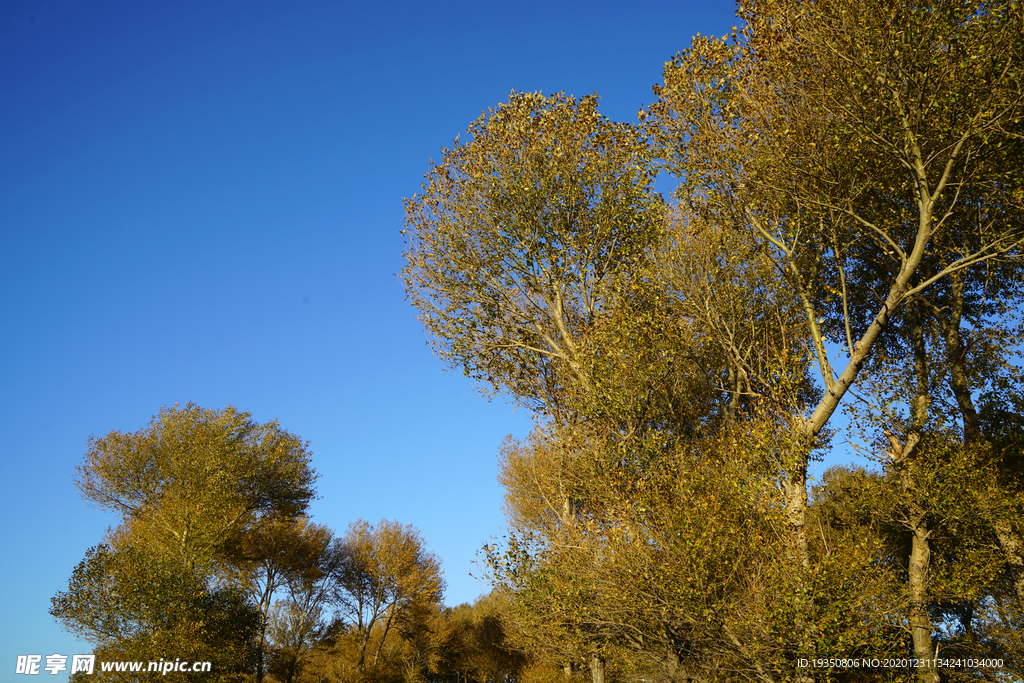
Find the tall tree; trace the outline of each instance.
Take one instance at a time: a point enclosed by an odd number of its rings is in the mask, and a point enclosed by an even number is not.
[[[1001,158],[1017,148],[1022,114],[1020,7],[1013,3],[863,3],[841,0],[810,4],[773,0],[742,5],[739,15],[746,23],[730,39],[699,38],[665,68],[665,82],[649,118],[669,166],[681,176],[684,203],[706,221],[739,230],[774,260],[804,313],[805,333],[826,389],[820,400],[793,420],[808,452],[904,307],[916,311],[915,299],[963,270],[1020,257],[1021,232],[1017,222],[1004,220],[1020,206],[1021,180]],[[790,464],[788,490],[791,532],[797,547],[806,548],[807,456]],[[925,423],[918,419],[900,437],[902,458],[912,459]],[[830,335],[846,349],[845,368],[834,371],[826,343]],[[975,198],[985,197],[998,210],[977,214]],[[932,657],[923,638],[918,644],[918,657]],[[800,563],[805,572],[813,560],[804,552]]]
[[[653,188],[654,174],[646,141],[634,127],[609,121],[598,113],[596,96],[579,97],[512,92],[507,102],[483,115],[468,130],[469,141],[456,143],[428,173],[422,192],[406,202],[406,225],[412,231],[403,272],[407,293],[434,339],[434,349],[449,364],[498,392],[506,392],[542,412],[555,415],[564,409],[557,397],[566,384],[594,385],[587,371],[585,337],[619,279],[627,277],[662,230],[662,203]]]
[[[629,320],[625,294],[642,282],[649,248],[657,242],[664,228],[663,203],[653,187],[654,179],[647,142],[635,126],[610,122],[598,113],[596,96],[579,98],[513,92],[508,101],[470,125],[468,141],[444,152],[443,161],[430,170],[421,194],[406,202],[407,225],[412,231],[404,275],[407,293],[434,337],[437,354],[495,392],[506,393],[559,423],[581,425],[588,415],[616,416],[605,431],[628,435],[646,420],[641,400],[622,401],[623,393],[642,394],[645,390],[623,380],[628,371],[617,362],[642,352],[652,387],[671,377],[663,367],[677,363],[646,353],[647,345],[620,344],[621,353],[610,353],[601,342],[627,331],[609,322]],[[660,322],[648,307],[641,325],[633,325],[627,337],[652,339]],[[672,401],[660,401],[659,408],[672,407]],[[566,498],[560,502],[567,509],[574,504]]]
[[[554,419],[505,463],[515,530],[507,554],[491,554],[494,570],[532,606],[549,643],[576,645],[582,657],[639,637],[705,675],[810,681],[816,674],[797,665],[839,638],[877,645],[870,633],[891,633],[892,621],[871,621],[863,610],[893,587],[875,565],[882,541],[837,550],[808,529],[808,464],[826,441],[832,416],[853,388],[883,376],[895,361],[913,369],[901,398],[913,406],[906,419],[888,420],[893,467],[910,544],[905,618],[914,625],[911,652],[926,660],[935,654],[929,610],[937,605],[928,568],[950,565],[934,551],[964,523],[946,512],[964,491],[931,505],[929,465],[966,461],[972,450],[948,448],[950,430],[930,409],[938,376],[927,348],[928,316],[985,309],[986,291],[1009,305],[1022,255],[1022,69],[1021,8],[1015,2],[914,4],[892,2],[767,0],[741,6],[742,28],[722,40],[699,38],[667,66],[658,102],[644,113],[664,166],[680,177],[679,221],[633,232],[639,241],[608,243],[605,232],[547,207],[579,205],[572,188],[591,182],[587,155],[567,156],[554,131],[565,109],[522,105],[544,100],[515,98],[474,124],[472,141],[450,151],[406,209],[411,240],[405,281],[443,358],[494,389],[508,392]],[[697,623],[686,613],[710,578],[698,570],[679,578],[664,561],[680,546],[678,529],[718,523],[684,515],[679,490],[709,494],[717,486],[748,491],[765,510],[745,517],[742,496],[713,495],[732,502],[717,517],[774,529],[776,512],[785,515],[783,563],[748,539],[690,548],[687,558],[719,558],[741,549],[750,569],[724,592],[749,608],[745,621]],[[614,548],[654,579],[648,593],[675,586],[642,621],[623,600],[601,601],[626,582],[606,559]],[[949,324],[944,331],[951,388],[968,426],[972,425],[969,370],[956,360],[969,350]],[[579,253],[627,255],[610,271],[575,258]],[[779,476],[781,500],[754,484],[772,477]],[[523,140],[556,140],[530,155],[521,155]],[[818,367],[823,391],[814,391],[806,373],[808,360]],[[755,461],[758,476],[725,474]],[[645,485],[660,490],[660,502],[642,496]],[[924,682],[937,679],[934,667],[916,672]],[[782,605],[763,597],[774,592],[792,597]],[[852,604],[850,621],[829,616]],[[649,152],[635,165],[649,175]],[[1016,567],[1011,537],[1006,567]],[[722,479],[701,471],[712,462]],[[647,539],[633,548],[619,539]]]

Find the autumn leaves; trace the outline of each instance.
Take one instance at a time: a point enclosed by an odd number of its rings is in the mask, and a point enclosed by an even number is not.
[[[71,577],[68,588],[53,597],[51,613],[69,629],[94,643],[99,660],[155,661],[166,657],[211,661],[211,680],[296,681],[305,671],[348,670],[357,679],[387,680],[403,657],[407,632],[415,630],[416,619],[439,619],[444,582],[438,559],[427,551],[417,529],[385,520],[374,526],[359,520],[341,538],[304,516],[316,481],[306,444],[274,422],[262,424],[232,407],[214,411],[191,404],[162,409],[146,428],[134,433],[114,432],[91,441],[76,483],[85,500],[121,515],[121,524],[108,532],[104,542],[90,549]]]
[[[741,6],[742,25],[723,39],[700,37],[665,66],[665,81],[636,126],[600,118],[594,99],[519,93],[481,117],[428,174],[421,193],[407,202],[406,289],[441,358],[493,391],[528,405],[539,417],[535,435],[504,448],[502,475],[512,529],[504,548],[488,547],[494,579],[509,591],[515,621],[551,659],[590,667],[597,681],[607,661],[669,678],[808,680],[835,673],[803,670],[799,660],[893,650],[928,661],[939,647],[966,652],[1017,652],[1011,632],[1024,609],[1018,553],[1024,505],[1019,468],[1004,456],[1019,444],[1017,355],[1024,209],[1021,178],[1024,58],[1017,4],[796,3],[783,0]],[[854,438],[870,469],[837,470],[811,491],[810,463],[831,451],[839,406],[850,409]],[[662,169],[680,180],[671,206],[653,191],[654,174]],[[871,514],[852,513],[851,481],[880,503]],[[913,673],[923,682],[939,680],[931,665]]]

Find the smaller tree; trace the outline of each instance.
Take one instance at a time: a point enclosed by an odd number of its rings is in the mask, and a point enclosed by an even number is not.
[[[439,560],[427,550],[418,530],[411,526],[383,520],[373,527],[362,519],[348,527],[346,535],[337,542],[338,563],[335,574],[336,586],[335,602],[343,619],[355,627],[360,641],[356,667],[361,670],[365,667],[368,647],[375,625],[382,628],[373,657],[375,666],[389,634],[408,614],[411,607],[417,604],[440,603],[445,586]]]
[[[267,640],[270,646],[268,670],[275,678],[283,683],[291,683],[298,678],[306,667],[308,655],[326,631],[322,618],[322,605],[306,603],[293,597],[275,602],[267,618]]]
[[[332,546],[333,532],[325,526],[311,524],[305,517],[294,519],[273,518],[264,520],[241,537],[234,548],[234,560],[224,571],[225,580],[245,591],[256,607],[260,616],[260,627],[256,647],[256,683],[261,683],[266,669],[268,630],[273,620],[276,637],[297,659],[310,636],[320,622],[321,610],[332,590],[336,555]],[[282,589],[288,590],[288,600],[282,604],[275,604],[275,598]],[[271,618],[272,605],[275,611],[275,619]]]
[[[456,627],[461,639],[461,649],[450,666],[462,680],[483,683],[488,681],[523,680],[523,672],[527,662],[526,655],[513,644],[512,626],[509,619],[509,602],[506,596],[496,590],[477,599],[472,605],[464,604],[446,611],[448,621]]]
[[[68,630],[94,643],[96,656],[105,660],[156,661],[171,654],[184,660],[205,660],[212,662],[211,681],[237,681],[252,665],[251,644],[257,633],[259,616],[241,592],[231,587],[212,587],[200,576],[179,563],[138,550],[116,534],[107,543],[91,548],[73,573],[68,588],[53,597],[50,612]],[[122,672],[98,672],[104,681],[138,681],[137,674]],[[165,680],[185,680],[186,674],[171,673]]]

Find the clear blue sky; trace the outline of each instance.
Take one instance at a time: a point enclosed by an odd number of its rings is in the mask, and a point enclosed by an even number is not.
[[[497,448],[505,434],[526,435],[531,419],[502,401],[487,402],[461,374],[443,372],[395,276],[402,264],[402,199],[415,193],[430,162],[485,109],[503,101],[512,89],[601,95],[603,113],[616,120],[634,120],[667,60],[697,33],[724,35],[735,22],[730,2],[427,3],[267,2],[5,1],[0,4],[0,407],[3,525],[0,680],[13,680],[16,654],[87,653],[90,646],[62,632],[47,612],[51,595],[65,586],[73,568],[116,519],[84,505],[71,483],[90,435],[142,428],[162,406],[191,401],[212,409],[232,404],[310,440],[322,498],[313,505],[314,520],[342,532],[351,521],[387,518],[416,525],[444,564],[448,605],[472,600],[488,588],[469,577],[478,548],[502,528],[501,491],[495,480]]]

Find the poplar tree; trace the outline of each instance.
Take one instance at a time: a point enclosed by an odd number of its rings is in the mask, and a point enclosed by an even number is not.
[[[506,392],[548,417],[528,443],[507,445],[502,474],[513,530],[504,549],[489,548],[490,565],[541,642],[582,663],[593,655],[640,653],[672,676],[807,681],[836,672],[805,669],[797,663],[844,646],[865,653],[895,642],[922,661],[932,661],[940,638],[956,643],[935,620],[961,588],[975,606],[1002,604],[1020,583],[1020,490],[1015,457],[1019,404],[1009,374],[992,370],[1006,356],[981,350],[993,320],[1017,306],[1024,235],[1022,9],[1016,2],[913,4],[889,2],[766,0],[740,6],[741,26],[722,39],[699,37],[666,66],[657,102],[642,113],[645,129],[615,123],[651,149],[634,156],[606,156],[649,179],[653,163],[679,177],[678,207],[645,224],[622,199],[618,210],[638,226],[610,242],[602,220],[572,222],[579,192],[592,179],[590,157],[554,143],[524,147],[524,141],[566,139],[556,122],[576,109],[517,97],[474,123],[471,140],[448,151],[408,207],[407,290],[443,358],[496,392]],[[856,395],[869,406],[868,448],[887,473],[863,489],[888,501],[885,524],[866,515],[815,530],[809,522],[845,518],[826,485],[816,510],[808,494],[810,463],[827,448],[835,412]],[[1001,551],[999,580],[983,572],[985,542]],[[934,664],[914,672],[922,683],[939,680]],[[974,405],[981,387],[997,388],[999,398]],[[609,269],[575,255],[608,253]],[[737,572],[724,582],[709,569],[731,564]],[[678,575],[671,567],[702,559],[706,565]],[[695,527],[707,532],[703,544],[681,540]],[[700,497],[703,512],[691,514],[686,501]],[[849,488],[852,479],[833,476],[829,485]],[[729,540],[722,519],[742,529]],[[1017,624],[1013,612],[1002,609],[1002,624]],[[896,604],[872,616],[871,605]]]

